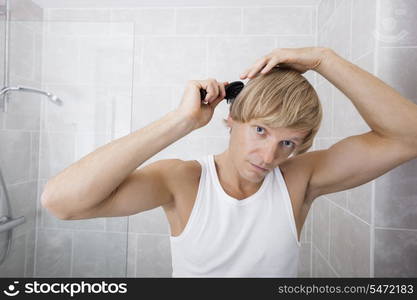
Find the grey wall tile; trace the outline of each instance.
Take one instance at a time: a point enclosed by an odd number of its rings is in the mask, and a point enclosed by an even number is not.
[[[298,268],[298,272],[297,277],[311,277],[311,243],[303,243],[302,241],[300,251],[300,258]]]
[[[346,59],[350,59],[351,37],[351,17],[350,0],[338,0],[339,4],[329,19],[321,30],[318,37],[318,46],[322,46],[327,47],[332,49],[342,57]]]
[[[378,42],[381,46],[413,46],[417,45],[417,33],[415,29],[416,25],[417,11],[417,1],[394,0],[396,1],[382,0],[380,3],[380,16],[378,20],[376,35]]]
[[[370,277],[370,263],[370,226],[347,212],[347,211],[335,205],[331,204],[330,207],[330,253],[329,262],[337,273],[338,274],[343,277]]]
[[[333,14],[336,7],[336,1],[334,0],[322,0],[318,5],[318,20],[317,18],[318,26],[319,33],[320,35],[322,29],[323,29],[324,24],[330,19],[332,14]]]
[[[194,35],[203,34],[213,34],[220,35],[233,34],[237,35],[241,33],[241,8],[231,8],[225,7],[226,8],[214,7],[216,8],[207,7],[205,8],[176,8],[176,33],[180,35],[183,34],[190,34]]]
[[[136,277],[172,277],[172,270],[169,235],[138,235],[137,240],[137,254]]]
[[[73,243],[73,237],[71,232],[66,230],[44,229],[39,229],[38,231],[36,255],[35,277],[71,277],[71,259]]]
[[[259,7],[243,8],[243,34],[264,34],[301,35],[303,34],[308,35],[313,33],[313,7]]]
[[[123,8],[119,9],[111,9],[111,16],[112,22],[133,22],[135,25],[135,34],[140,35],[150,35],[171,34],[175,33],[175,8]]]
[[[40,139],[40,133],[38,132],[31,132],[31,138],[30,165],[30,169],[29,180],[37,180],[39,175],[38,173],[39,171],[39,149],[40,143],[39,145]]]
[[[25,261],[25,277],[34,277],[35,254],[36,242],[36,228],[35,226],[26,234],[26,238]]]
[[[363,55],[374,49],[375,45],[375,23],[377,10],[376,9],[377,4],[377,0],[360,1],[361,0],[352,0],[352,54],[351,59],[354,60]]]
[[[348,210],[366,222],[371,224],[372,194],[372,184],[374,184],[374,181],[369,182],[347,191],[347,206]]]
[[[302,229],[300,239],[301,242],[307,242],[311,243],[312,239],[312,226],[313,214],[313,210],[310,208]]]
[[[0,131],[0,140],[2,143],[0,146],[0,163],[6,184],[13,184],[19,182],[28,181],[30,174],[28,166],[30,165],[30,158],[31,138],[29,132],[19,131]]]
[[[87,22],[106,22],[110,21],[110,9],[100,8],[93,8],[89,9],[89,8],[78,9],[62,8],[64,9],[56,8],[50,8],[45,10],[45,14],[44,19],[45,21],[74,22],[78,22],[82,21]]]
[[[12,186],[8,189],[10,198],[12,213],[13,211],[13,218],[24,216],[25,218],[25,222],[14,228],[13,233],[14,237],[28,234],[32,229],[36,227],[36,213],[37,191],[37,181],[30,181],[25,183],[17,184]]]
[[[170,84],[182,84],[191,79],[198,78],[202,78],[206,77],[206,38],[194,37],[145,37],[144,41],[142,74],[140,76],[143,84],[151,85]]]
[[[150,233],[165,234],[170,234],[169,224],[165,213],[162,207],[160,206],[150,210],[144,211],[129,217],[129,232],[140,233],[145,233],[152,234]]]
[[[332,268],[328,261],[324,258],[322,253],[317,248],[313,246],[312,249],[312,277],[316,278],[323,277],[327,277],[336,278],[340,276],[332,269]]]
[[[132,131],[140,129],[161,118],[171,111],[172,87],[162,85],[149,87],[144,85],[134,85],[133,92],[132,117],[133,115],[132,124]]]
[[[417,61],[417,48],[380,48],[377,62],[378,66],[378,72],[377,76],[399,92],[401,95],[410,99],[417,99],[417,86],[416,82],[417,74],[417,69],[410,61]]]
[[[275,38],[271,37],[236,36],[226,37],[212,37],[208,38],[208,66],[207,73],[208,77],[212,77],[219,81],[226,81],[230,82],[238,80],[241,73],[251,66],[261,57],[272,51],[275,47]]]
[[[40,179],[48,179],[53,176],[57,175],[60,172],[74,162],[74,142],[75,138],[73,133],[62,133],[43,132],[41,135],[40,164]]]
[[[121,233],[82,232],[78,231],[73,233],[74,237],[72,276],[77,277],[124,277],[126,274],[126,250],[128,241],[126,232]]]
[[[322,107],[323,115],[322,120],[319,131],[315,137],[331,137],[332,132],[333,118],[333,100],[332,93],[333,91],[329,82],[323,82],[315,87],[317,93]]]
[[[132,233],[128,233],[127,254],[126,261],[127,259],[127,266],[126,277],[135,277],[136,275],[136,265],[137,245],[137,238],[138,234]]]
[[[39,131],[40,127],[40,107],[41,103],[44,99],[36,94],[14,93],[9,93],[8,111],[5,115],[5,129],[18,130],[24,130]],[[32,84],[28,86],[32,87],[37,88],[37,86]]]
[[[11,19],[12,20],[30,21],[37,20],[41,21],[43,18],[43,9],[35,3],[33,1],[27,0],[12,0],[14,1],[10,1]]]
[[[396,230],[377,228],[375,230],[375,246],[374,250],[375,256],[375,277],[417,277],[417,231],[413,230]]]
[[[417,229],[417,207],[416,203],[417,187],[417,175],[415,170],[417,170],[417,160],[412,160],[386,173],[382,176],[376,179],[375,184],[375,226],[380,227],[387,227],[402,228]]]
[[[351,100],[344,95],[340,90],[333,86],[334,106],[333,113],[333,137],[345,137],[364,133],[370,131],[370,128],[361,116]]]
[[[24,234],[13,238],[11,246],[10,251],[4,262],[0,267],[0,277],[25,277],[25,268],[26,234]],[[1,243],[0,242],[0,247],[2,255],[6,248],[7,244],[5,239],[0,239]]]
[[[313,213],[312,241],[314,246],[318,248],[324,257],[324,258],[328,259],[329,255],[329,250],[330,228],[330,205],[328,200],[323,197],[320,197],[315,199],[312,205]]]
[[[128,227],[129,221],[127,216],[125,217],[111,217],[103,218],[105,223],[105,231],[110,232],[120,232],[124,233],[128,231]]]

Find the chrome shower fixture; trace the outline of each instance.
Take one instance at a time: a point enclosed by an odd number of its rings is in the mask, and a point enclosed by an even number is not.
[[[0,90],[0,97],[3,97],[4,103],[4,110],[2,111],[6,112],[6,97],[7,93],[14,91],[29,92],[41,94],[47,96],[50,100],[53,103],[61,106],[63,104],[62,100],[55,95],[51,93],[41,90],[34,88],[24,87],[20,86],[16,86],[14,87],[4,87],[4,88]]]

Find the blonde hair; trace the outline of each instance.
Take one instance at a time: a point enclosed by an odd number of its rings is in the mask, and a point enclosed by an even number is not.
[[[266,74],[259,75],[248,82],[230,106],[229,113],[232,119],[239,122],[246,123],[253,119],[256,119],[272,128],[284,127],[308,132],[302,143],[298,146],[293,154],[295,156],[307,152],[312,145],[314,138],[318,131],[322,120],[322,108],[317,94],[312,86],[301,73],[292,69],[284,69],[276,67]],[[224,118],[223,121],[228,125]]]

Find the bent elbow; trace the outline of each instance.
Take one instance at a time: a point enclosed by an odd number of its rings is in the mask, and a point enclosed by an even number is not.
[[[52,200],[54,199],[49,195],[47,190],[46,189],[42,192],[40,201],[43,208],[55,217],[61,220],[70,220],[72,217],[61,208],[61,210],[58,205],[60,203],[56,200]]]

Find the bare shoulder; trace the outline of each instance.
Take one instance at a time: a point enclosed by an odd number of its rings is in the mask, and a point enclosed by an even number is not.
[[[175,199],[183,199],[182,195],[191,193],[193,188],[197,185],[200,179],[201,171],[201,166],[198,161],[194,160],[187,160],[187,161],[179,159],[170,159],[165,161],[166,167],[164,169],[171,173],[166,176],[168,186],[170,190],[173,194]]]

